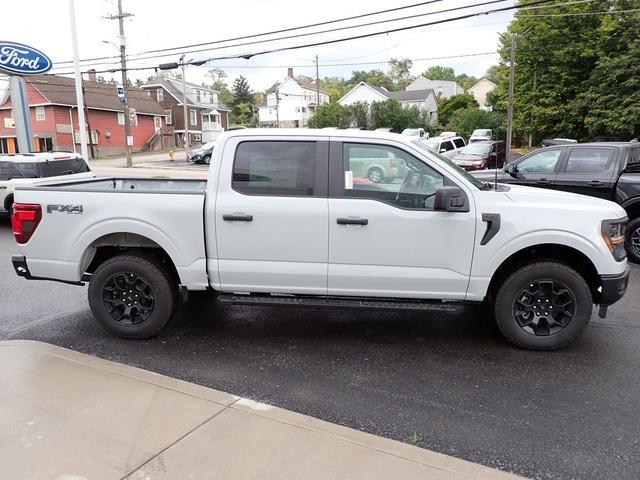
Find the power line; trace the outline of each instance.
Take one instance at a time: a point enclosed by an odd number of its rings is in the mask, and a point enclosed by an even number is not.
[[[434,25],[442,24],[483,15],[487,15],[514,10],[516,10],[534,5],[540,5],[547,4],[555,0],[538,0],[524,5],[515,5],[477,12],[467,14],[415,25],[403,26],[376,32],[372,32],[353,36],[315,42],[307,44],[280,47],[256,52],[236,55],[229,55],[218,57],[213,57],[195,62],[200,65],[215,60],[238,59],[249,59],[255,56],[278,52],[288,50],[296,50],[298,49],[344,42],[359,39],[367,38],[379,35],[414,29]],[[114,73],[122,70],[115,68],[95,72],[98,73]],[[143,67],[139,68],[132,68],[129,70],[147,70],[156,69],[159,67]]]
[[[168,48],[144,51],[134,55],[142,55],[150,53],[157,53],[162,51],[177,50],[227,42],[277,34],[308,28],[363,18],[401,10],[414,8],[419,6],[423,6],[444,1],[445,0],[430,0],[423,2],[362,14],[305,25],[255,34],[213,41]],[[82,60],[84,61],[101,60],[120,57],[109,56],[111,57],[98,57]],[[60,64],[64,64],[73,63],[73,60],[68,61],[54,62]]]
[[[618,10],[599,12],[592,12],[570,13],[544,14],[530,14],[522,15],[518,18],[539,17],[561,17],[580,16],[603,15],[609,15],[616,14],[629,13],[640,12],[640,7],[635,9],[622,10]]]

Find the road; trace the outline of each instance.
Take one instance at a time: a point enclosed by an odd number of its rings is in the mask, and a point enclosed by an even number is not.
[[[515,349],[506,343],[479,310],[470,309],[463,315],[326,311],[288,308],[219,307],[209,295],[195,295],[159,337],[143,341],[127,341],[108,336],[92,318],[86,302],[86,288],[48,282],[30,282],[15,276],[8,257],[17,251],[7,219],[0,219],[0,339],[35,339],[219,389],[404,442],[415,434],[419,446],[538,479],[603,478],[640,479],[640,302],[640,267],[633,267],[631,288],[623,301],[611,308],[608,320],[594,318],[582,338],[570,348],[555,352],[532,352]]]

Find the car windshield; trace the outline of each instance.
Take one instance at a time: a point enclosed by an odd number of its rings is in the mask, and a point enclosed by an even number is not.
[[[437,142],[421,142],[421,146],[424,146],[431,150],[431,151],[436,152],[439,148],[439,143]]]
[[[472,136],[490,136],[491,134],[491,130],[489,129],[479,129],[473,131]]]
[[[447,158],[435,152],[429,147],[427,143],[418,141],[413,141],[412,143],[417,146],[428,156],[442,162],[446,164],[450,167],[455,170],[466,179],[466,180],[477,188],[483,190],[487,190],[486,184],[482,182],[468,173],[463,169]]]
[[[210,141],[201,146],[200,148],[204,150],[208,150],[213,148],[215,144],[215,140],[211,140],[213,141]]]
[[[476,145],[470,144],[462,149],[461,152],[466,155],[484,156],[488,155],[490,150],[490,146],[484,145]]]

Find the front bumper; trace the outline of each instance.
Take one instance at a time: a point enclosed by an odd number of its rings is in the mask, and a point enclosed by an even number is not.
[[[622,298],[626,292],[628,286],[629,274],[630,270],[628,266],[626,271],[618,275],[604,275],[600,276],[601,289],[598,303],[602,306],[612,305]]]

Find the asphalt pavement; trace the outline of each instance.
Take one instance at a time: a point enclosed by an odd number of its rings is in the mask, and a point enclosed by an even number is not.
[[[631,283],[626,297],[610,309],[606,321],[595,316],[581,338],[572,347],[556,352],[530,352],[517,349],[507,344],[481,310],[469,308],[463,315],[386,312],[365,312],[263,307],[220,307],[210,295],[193,295],[174,320],[157,338],[141,341],[120,340],[105,333],[93,319],[86,303],[86,288],[16,278],[10,263],[10,255],[17,252],[7,219],[0,219],[0,339],[35,339],[111,360],[139,367],[382,436],[416,444],[429,449],[529,477],[541,479],[640,478],[640,301],[640,267],[633,265]]]

